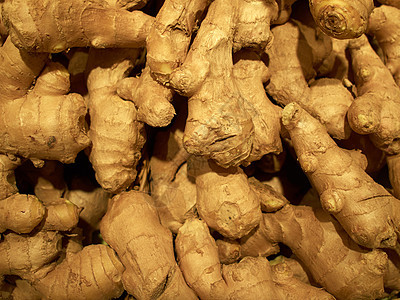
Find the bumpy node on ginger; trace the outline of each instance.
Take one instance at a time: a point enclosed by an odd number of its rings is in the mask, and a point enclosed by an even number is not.
[[[196,207],[200,216],[207,224],[211,228],[228,238],[235,239],[239,238],[247,234],[260,223],[261,215],[260,203],[250,186],[246,175],[240,167],[231,167],[226,169],[221,167],[211,160],[208,160],[202,157],[195,157],[191,156],[188,162],[188,173],[195,178],[197,194],[196,201]]]
[[[351,61],[357,89],[357,96],[349,109],[347,118],[352,129],[359,134],[368,134],[375,146],[390,155],[400,153],[400,121],[398,117],[400,113],[400,87],[396,85],[391,73],[373,49],[365,35],[357,39],[350,40],[348,46],[351,57]]]
[[[189,285],[195,290],[200,299],[305,299],[335,299],[324,291],[301,282],[293,277],[293,274],[288,267],[282,264],[271,267],[267,259],[263,257],[247,257],[243,259],[238,263],[227,265],[221,265],[218,255],[218,250],[215,241],[210,234],[209,230],[205,222],[198,219],[188,219],[180,229],[175,241],[175,245],[179,264]]]
[[[0,184],[2,188],[0,190],[0,200],[4,199],[18,192],[18,189],[16,185],[16,180],[14,170],[22,163],[20,158],[16,157],[12,155],[0,155]]]
[[[274,100],[283,105],[294,102],[299,104],[326,126],[329,133],[334,137],[340,139],[344,139],[349,137],[351,131],[346,118],[347,111],[353,100],[351,93],[345,88],[339,79],[329,78],[325,78],[317,79],[309,85],[308,82],[315,77],[316,73],[314,66],[331,52],[331,47],[330,40],[325,37],[314,28],[306,26],[298,21],[293,20],[281,25],[273,28],[274,42],[268,51],[270,80],[266,88],[267,92]],[[314,36],[315,41],[311,41],[311,36]]]
[[[281,124],[280,123],[280,107],[271,103],[266,94],[264,89],[263,82],[266,82],[268,78],[268,70],[266,66],[259,56],[255,52],[245,51],[240,51],[233,57],[236,61],[233,68],[233,74],[240,93],[244,100],[244,105],[245,109],[252,117],[252,121],[254,125],[254,138],[251,151],[249,156],[246,160],[248,163],[259,160],[265,155],[269,153],[279,154],[282,150],[282,145],[280,137]]]
[[[339,39],[349,39],[358,37],[364,33],[367,29],[369,16],[374,8],[374,4],[373,0],[309,0],[310,10],[316,23],[326,34]]]
[[[400,86],[400,25],[396,20],[400,20],[400,1],[397,1],[397,8],[385,5],[378,7],[376,7],[370,16],[367,33],[373,35],[378,43],[384,55],[384,60],[385,64],[392,74],[398,86]]]
[[[73,163],[77,153],[88,146],[90,142],[86,134],[85,121],[86,107],[82,96],[73,93],[67,94],[69,89],[69,73],[60,63],[49,63],[36,80],[35,86],[28,92],[28,79],[22,82],[20,88],[24,90],[26,95],[18,98],[0,97],[1,101],[0,108],[1,115],[0,122],[0,152],[12,154],[32,159],[58,160],[64,163]],[[24,68],[30,69],[29,65],[25,66],[23,59],[24,55],[21,55],[12,61],[16,64],[3,74],[4,78]],[[5,54],[17,51],[7,40],[5,45],[0,49]],[[26,75],[31,81],[30,86],[34,78],[27,73]],[[30,60],[35,58],[31,55]]]
[[[161,130],[156,134],[151,158],[150,159],[150,190],[162,224],[176,234],[179,228],[187,218],[195,215],[196,207],[196,186],[193,177],[188,175],[186,162],[189,156],[183,146],[182,139],[186,117],[183,112],[179,112],[171,127],[167,130]]]
[[[398,240],[400,232],[400,203],[385,188],[374,181],[364,170],[358,161],[354,160],[350,153],[338,147],[322,125],[297,104],[289,103],[282,112],[282,122],[288,131],[301,167],[320,196],[322,207],[336,218],[354,241],[363,246],[370,248],[382,248],[398,247]]]
[[[89,2],[60,0],[49,3],[45,1],[34,1],[6,0],[3,5],[2,13],[4,22],[9,31],[10,36],[13,42],[18,48],[30,51],[55,53],[74,47],[117,48],[135,48],[144,46],[146,37],[155,18],[138,11],[129,12],[123,9],[110,6],[104,1],[95,0]]]
[[[89,98],[88,104],[91,121],[89,136],[92,142],[92,146],[89,158],[95,171],[97,180],[104,189],[112,193],[117,193],[126,189],[132,184],[137,175],[136,167],[141,157],[141,150],[145,142],[144,124],[137,121],[137,110],[132,102],[121,99],[116,92],[118,82],[127,76],[127,73],[133,68],[139,49],[92,49],[89,55],[88,66],[88,78],[87,83]]]
[[[233,74],[232,50],[237,51],[244,47],[266,48],[272,40],[269,27],[271,20],[277,19],[278,7],[274,1],[247,1],[237,0],[233,1],[219,0],[212,2],[183,64],[172,72],[170,76],[170,86],[179,93],[188,97],[188,118],[185,130],[184,145],[187,151],[192,154],[205,156],[213,159],[222,166],[237,165],[249,156],[251,149],[254,132],[251,116],[244,109],[243,100],[236,85]]]
[[[101,221],[100,230],[103,238],[118,254],[125,269],[122,276],[122,280],[125,290],[137,299],[196,299],[196,295],[186,284],[182,274],[175,260],[172,235],[169,230],[161,225],[155,208],[151,205],[153,201],[151,197],[143,192],[133,191],[120,193],[112,198],[109,209]]]

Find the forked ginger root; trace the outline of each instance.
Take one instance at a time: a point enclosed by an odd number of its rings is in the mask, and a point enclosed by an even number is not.
[[[278,17],[278,5],[273,1],[247,1],[237,0],[233,1],[217,0],[211,4],[183,64],[172,72],[170,76],[170,86],[181,94],[189,98],[188,118],[185,130],[184,145],[187,151],[192,154],[205,156],[213,159],[222,166],[226,167],[239,164],[250,155],[253,136],[253,124],[250,116],[243,107],[243,100],[235,84],[232,72],[232,50],[237,51],[244,47],[266,48],[272,40],[269,28],[270,22]]]
[[[333,297],[324,291],[303,283],[294,278],[287,266],[277,265],[271,268],[267,259],[263,257],[246,257],[238,263],[227,265],[221,265],[219,259],[217,246],[209,231],[208,227],[203,221],[196,219],[188,219],[180,229],[177,237],[175,243],[179,264],[189,285],[193,288],[201,299],[288,299],[333,299]]]
[[[374,181],[353,158],[348,152],[338,147],[328,134],[323,126],[297,104],[291,103],[285,107],[282,113],[282,122],[289,132],[296,153],[301,166],[314,187],[319,193],[322,206],[326,211],[334,215],[339,222],[354,241],[363,246],[370,248],[394,248],[399,246],[398,242],[400,231],[400,202],[390,194],[385,188]]]
[[[122,280],[125,290],[137,299],[175,299],[179,296],[185,299],[196,299],[194,292],[186,285],[182,273],[175,261],[173,245],[171,232],[160,224],[156,210],[151,205],[152,200],[150,196],[137,191],[131,191],[118,194],[111,199],[110,207],[101,222],[100,229],[103,238],[118,254],[125,269],[122,276]]]
[[[311,12],[316,22],[323,32],[335,38],[344,39],[349,39],[358,37],[364,33],[365,33],[368,25],[368,18],[374,8],[374,4],[372,0],[310,0],[309,3]]]

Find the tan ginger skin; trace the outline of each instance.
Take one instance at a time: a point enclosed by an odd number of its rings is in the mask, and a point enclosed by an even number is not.
[[[29,51],[55,53],[74,47],[116,48],[134,48],[143,47],[154,18],[139,11],[130,12],[123,9],[110,6],[104,1],[97,1],[83,2],[79,0],[75,1],[55,1],[50,4],[44,1],[40,2],[34,1],[6,0],[3,5],[3,19],[13,43],[19,48]]]
[[[271,267],[267,259],[263,257],[246,257],[238,263],[227,265],[221,265],[219,258],[217,245],[211,235],[205,222],[198,219],[188,219],[180,229],[175,242],[175,246],[179,263],[186,280],[201,299],[294,299],[335,299],[324,291],[301,282],[293,277],[293,273],[285,266],[281,264]]]
[[[233,74],[240,93],[244,100],[244,107],[252,117],[252,121],[254,125],[254,138],[252,148],[249,156],[245,162],[250,162],[259,160],[265,155],[271,153],[279,154],[282,150],[280,135],[281,126],[280,121],[280,107],[271,103],[266,94],[264,89],[263,82],[267,81],[268,77],[268,70],[266,66],[259,56],[254,52],[247,51],[247,52],[242,51],[237,53],[234,57],[236,61],[233,68]]]
[[[400,207],[399,201],[390,194],[385,188],[374,181],[364,170],[360,163],[353,159],[352,155],[338,147],[328,134],[323,126],[297,104],[291,103],[285,107],[282,113],[282,121],[289,133],[301,167],[320,196],[322,207],[336,218],[353,240],[363,246],[370,248],[397,248],[400,228],[400,220],[398,219]]]
[[[356,132],[360,134],[368,134],[375,146],[390,155],[400,153],[400,145],[399,141],[400,133],[400,122],[397,117],[400,113],[400,87],[396,85],[391,73],[370,45],[366,36],[363,36],[357,39],[349,41],[349,48],[354,76],[357,89],[357,96],[348,111],[348,118],[351,128]]]
[[[232,167],[225,169],[221,167],[211,160],[207,160],[199,157],[191,157],[188,163],[188,171],[195,179],[197,192],[196,203],[197,211],[200,216],[207,224],[211,228],[217,231],[224,236],[231,239],[237,239],[247,234],[260,223],[261,215],[260,203],[250,186],[246,175],[240,167]]]
[[[179,297],[186,299],[196,299],[194,292],[186,285],[181,271],[175,261],[172,237],[171,232],[160,224],[156,209],[151,206],[152,198],[146,194],[136,191],[131,191],[118,194],[112,198],[109,209],[101,221],[100,230],[103,238],[117,253],[125,267],[122,277],[122,281],[126,291],[137,299],[175,299]]]
[[[239,0],[231,1],[220,0],[212,2],[202,23],[195,39],[183,64],[172,72],[170,76],[170,86],[181,94],[189,98],[189,106],[188,119],[185,130],[184,145],[187,151],[192,154],[205,156],[213,159],[222,166],[237,165],[249,156],[251,149],[254,132],[251,116],[246,112],[243,106],[243,100],[236,86],[233,76],[232,50],[237,51],[244,47],[254,47],[255,45],[268,46],[272,39],[269,28],[270,21],[277,18],[278,10],[277,4],[271,1],[251,1],[247,2]],[[249,34],[249,32],[257,32],[257,34]]]
[[[368,18],[374,8],[373,0],[309,0],[310,10],[316,23],[326,34],[339,39],[349,39],[358,37],[364,33],[365,33],[368,25]]]
[[[43,57],[20,52],[7,41],[4,46],[0,49],[10,67],[3,73],[5,77],[13,77],[15,72],[19,75],[15,78],[22,80],[18,88],[17,81],[11,82],[10,89],[22,90],[16,94],[20,98],[10,97],[10,91],[5,86],[1,88],[5,90],[4,97],[0,97],[1,102],[0,107],[2,118],[0,118],[0,152],[6,153],[33,159],[39,159],[58,160],[64,163],[73,163],[77,153],[88,146],[90,142],[86,134],[85,121],[86,107],[82,96],[72,93],[68,94],[69,86],[69,75],[66,69],[59,63],[49,63],[37,79],[34,88],[28,91],[34,79],[38,69],[44,65]],[[32,60],[33,68],[25,64]]]
[[[195,179],[188,174],[187,165],[187,160],[190,156],[186,151],[183,146],[182,140],[184,127],[186,119],[184,111],[180,111],[171,126],[166,130],[160,130],[155,136],[153,151],[150,160],[150,190],[159,215],[161,224],[168,228],[175,234],[187,218],[195,216],[196,206],[196,190]]]
[[[121,99],[116,92],[118,82],[127,76],[128,71],[132,69],[138,53],[138,49],[110,49],[100,50],[92,49],[89,57],[88,66],[89,70],[87,83],[89,95],[89,112],[91,119],[89,135],[92,142],[92,146],[89,158],[96,173],[96,179],[105,190],[113,193],[117,193],[126,189],[132,184],[137,175],[136,166],[141,156],[141,150],[145,142],[145,133],[143,123],[137,121],[137,110],[132,102]]]
[[[308,83],[316,74],[313,66],[331,51],[330,45],[322,44],[313,44],[305,34],[304,30],[313,31],[315,36],[318,33],[313,29],[309,29],[304,25],[297,21],[289,21],[283,25],[273,28],[274,42],[268,51],[270,80],[266,88],[269,95],[280,104],[285,105],[292,102],[296,102],[324,124],[332,136],[339,139],[345,139],[349,137],[351,131],[346,118],[346,113],[353,100],[351,93],[345,88],[339,79],[324,78],[318,79],[310,84]],[[325,54],[315,52],[313,47],[318,48],[325,48]],[[319,38],[316,42],[324,39]]]
[[[389,69],[393,76],[397,85],[400,86],[400,37],[399,33],[400,29],[400,25],[396,22],[400,17],[400,1],[397,0],[397,6],[395,7],[384,5],[375,8],[370,16],[368,29],[367,33],[374,36],[383,52],[385,65]]]
[[[322,210],[314,210],[310,207],[286,205],[283,209],[275,213],[264,214],[264,235],[267,240],[278,242],[282,242],[292,249],[293,253],[298,257],[311,273],[315,281],[338,299],[375,299],[383,296],[384,277],[387,267],[387,256],[382,250],[367,250],[356,245],[333,218]]]
[[[399,9],[400,9],[400,1],[398,0],[379,0],[377,1],[381,3],[382,4],[383,4],[395,7]]]

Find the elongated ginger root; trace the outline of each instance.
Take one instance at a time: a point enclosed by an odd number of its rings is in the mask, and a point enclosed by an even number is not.
[[[282,150],[282,146],[280,138],[280,108],[272,104],[266,95],[263,84],[268,78],[268,72],[267,68],[256,53],[247,51],[249,52],[238,52],[235,57],[236,62],[233,68],[233,74],[240,93],[244,100],[244,107],[252,117],[252,121],[254,125],[254,138],[252,148],[249,157],[245,160],[248,162],[259,160],[263,156],[269,153],[279,154]]]
[[[201,299],[292,299],[292,297],[312,299],[334,299],[331,295],[323,291],[305,284],[295,279],[289,269],[282,265],[271,267],[267,259],[263,257],[246,257],[238,263],[227,265],[221,265],[219,259],[217,246],[209,231],[208,227],[203,221],[196,219],[188,219],[180,229],[177,237],[175,243],[179,264],[189,285],[193,288]]]
[[[327,212],[332,213],[353,240],[359,244],[369,248],[388,247],[397,247],[400,230],[400,221],[398,217],[400,210],[400,202],[388,193],[385,188],[374,181],[352,157],[349,153],[338,147],[328,134],[323,126],[297,104],[291,103],[285,107],[282,113],[282,122],[289,132],[296,153],[301,166],[314,187],[319,193],[322,206]]]
[[[49,4],[45,1],[34,1],[6,0],[3,5],[3,19],[13,42],[18,48],[38,52],[60,52],[72,47],[84,47],[91,46],[97,48],[115,48],[141,47],[145,45],[145,40],[154,18],[139,11],[130,12],[110,6],[104,1],[92,1],[88,2],[76,1],[56,1]]]
[[[197,193],[196,205],[199,215],[207,224],[211,228],[228,238],[235,239],[239,238],[247,234],[260,223],[261,214],[260,203],[250,186],[247,177],[241,168],[237,167],[232,167],[225,169],[219,166],[213,161],[198,157],[191,157],[188,165],[189,171],[195,178]]]
[[[156,210],[150,205],[152,201],[151,197],[143,193],[135,191],[121,193],[113,197],[109,209],[101,222],[100,229],[103,238],[117,253],[125,267],[122,277],[122,281],[126,291],[137,299],[196,299],[195,294],[186,284],[179,268],[175,261],[171,232],[160,224]]]
[[[117,83],[125,77],[133,65],[138,54],[138,49],[113,49],[97,50],[93,49],[89,56],[88,67],[90,71],[88,76],[89,110],[91,121],[89,136],[92,142],[92,148],[89,158],[96,173],[97,180],[104,189],[112,193],[117,193],[126,189],[132,184],[137,175],[136,166],[141,157],[141,150],[145,142],[144,124],[137,121],[137,112],[133,102],[122,100],[116,93]]]
[[[82,96],[75,94],[67,94],[69,87],[69,74],[61,64],[53,63],[48,65],[37,79],[34,88],[23,97],[1,102],[0,107],[1,116],[0,121],[0,152],[12,154],[32,159],[39,159],[58,160],[64,163],[73,163],[77,153],[87,147],[90,142],[85,131],[85,121],[86,107]]]
[[[370,45],[366,36],[363,36],[357,39],[349,41],[349,48],[357,89],[357,96],[354,102],[348,110],[348,118],[351,128],[356,132],[360,134],[368,134],[375,146],[384,151],[389,155],[393,154],[400,153],[400,122],[397,117],[400,113],[400,87],[396,85],[391,73]]]
[[[349,39],[358,37],[365,33],[367,29],[369,16],[374,8],[374,4],[372,0],[309,0],[310,9],[316,23],[321,29],[324,32],[329,35],[339,39]]]
[[[313,67],[316,63],[316,58],[323,55],[314,54],[313,46],[306,37],[303,31],[307,28],[298,21],[290,21],[285,24],[272,29],[274,36],[274,42],[271,48],[267,52],[270,60],[269,63],[270,81],[266,88],[267,92],[271,96],[279,103],[283,105],[293,102],[298,103],[327,127],[329,133],[336,138],[341,139],[345,139],[349,137],[351,131],[347,122],[346,115],[347,111],[353,100],[352,96],[342,84],[340,80],[336,79],[323,78],[316,80],[310,85],[307,82],[315,76],[315,71]],[[313,29],[308,29],[316,34],[318,33]],[[330,47],[326,46],[327,54]],[[323,41],[323,38],[316,41]]]
[[[211,3],[206,16],[201,25],[184,63],[170,74],[170,86],[181,94],[189,97],[189,106],[188,119],[185,130],[184,145],[187,151],[192,154],[205,156],[213,159],[222,166],[237,165],[250,155],[253,136],[253,124],[250,116],[243,107],[243,101],[234,81],[232,70],[232,50],[237,51],[244,47],[266,48],[272,40],[269,28],[270,21],[277,18],[278,6],[274,1],[243,1],[239,0],[231,1],[219,0]]]
[[[400,86],[400,33],[399,35],[400,27],[397,21],[400,17],[400,1],[397,1],[397,8],[385,5],[375,8],[369,19],[369,24],[367,33],[373,35],[381,48],[384,55],[384,60],[385,64],[392,74],[397,85]]]

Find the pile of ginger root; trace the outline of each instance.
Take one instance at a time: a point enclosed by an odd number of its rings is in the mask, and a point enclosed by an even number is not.
[[[105,0],[65,1],[1,0],[0,5],[0,299],[145,299],[219,299],[398,299],[400,295],[400,20],[400,0]]]

